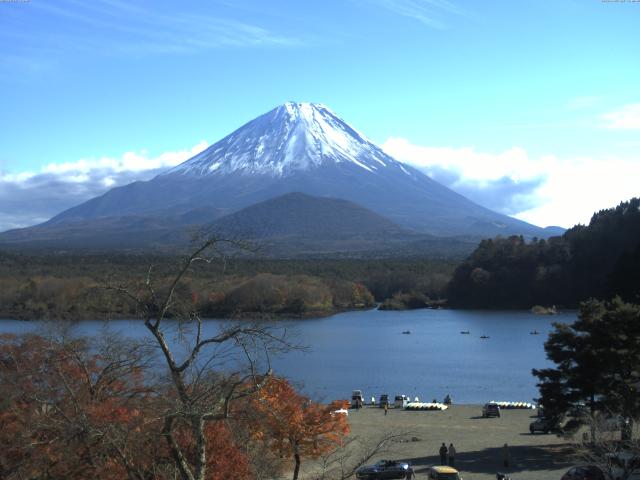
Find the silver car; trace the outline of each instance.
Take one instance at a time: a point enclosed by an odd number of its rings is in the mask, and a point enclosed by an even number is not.
[[[356,471],[356,478],[359,479],[373,480],[382,479],[401,479],[406,478],[407,472],[411,466],[407,462],[392,460],[381,460],[373,465],[360,467]]]

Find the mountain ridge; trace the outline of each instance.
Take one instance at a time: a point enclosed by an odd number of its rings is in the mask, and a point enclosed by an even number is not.
[[[112,189],[102,195],[62,212],[46,222],[33,228],[32,232],[48,231],[64,237],[64,228],[98,228],[99,224],[118,223],[117,218],[140,218],[154,225],[168,218],[175,218],[178,224],[205,225],[255,204],[293,192],[300,192],[315,197],[340,199],[354,203],[383,217],[407,231],[443,237],[461,236],[479,238],[520,234],[526,237],[548,237],[551,232],[511,217],[494,212],[471,201],[435,181],[416,169],[394,159],[326,107],[318,104],[288,102],[250,121],[197,155],[147,181],[139,181]],[[2,234],[0,242],[13,236]],[[123,245],[129,241],[123,231]]]

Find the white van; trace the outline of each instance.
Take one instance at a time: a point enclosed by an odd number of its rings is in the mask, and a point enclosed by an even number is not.
[[[404,408],[408,405],[409,401],[409,398],[405,395],[396,395],[394,401],[394,407],[397,408]]]
[[[360,407],[364,406],[364,398],[363,394],[361,390],[353,390],[351,400],[351,406],[355,408],[356,406]]]

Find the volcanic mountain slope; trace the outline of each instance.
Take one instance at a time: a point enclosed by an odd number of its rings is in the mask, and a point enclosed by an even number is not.
[[[430,256],[452,258],[467,255],[477,243],[465,238],[440,238],[403,229],[387,219],[350,201],[312,196],[295,192],[252,205],[220,219],[213,224],[212,231],[223,237],[249,239],[259,246],[263,254],[280,257],[337,256],[381,257],[406,256],[419,256],[428,251]]]
[[[216,229],[243,226],[243,232],[255,239],[270,239],[275,250],[291,253],[294,242],[298,252],[361,251],[412,253],[418,248],[441,250],[462,240],[462,250],[470,250],[469,243],[483,237],[517,234],[545,238],[551,233],[538,227],[491,211],[474,203],[431,179],[417,170],[395,160],[323,105],[304,103],[286,103],[248,123],[199,154],[149,181],[141,181],[113,189],[102,195],[63,212],[41,225],[0,234],[0,246],[119,249],[169,248],[186,244],[190,231],[214,224]],[[434,237],[459,237],[455,242],[435,241]]]
[[[297,192],[293,192],[252,205],[218,220],[213,225],[213,229],[241,237],[262,238],[307,237],[322,240],[359,237],[363,238],[398,235],[403,235],[405,231],[386,218],[349,201],[339,199],[316,197]]]
[[[491,211],[474,203],[431,179],[417,170],[395,160],[323,105],[304,103],[287,103],[253,120],[189,160],[147,182],[137,182],[113,189],[103,195],[59,214],[44,225],[79,222],[103,217],[188,215],[195,223],[204,223],[252,204],[290,192],[301,192],[311,195],[349,200],[382,215],[402,227],[441,236],[456,235],[488,236],[515,234],[546,236],[543,229]]]
[[[97,251],[114,250],[171,252],[193,248],[193,238],[213,234],[220,238],[246,241],[257,250],[260,256],[285,258],[312,257],[343,257],[378,258],[424,256],[426,252],[430,257],[447,258],[462,258],[474,249],[477,243],[468,238],[446,238],[417,233],[403,229],[384,217],[349,201],[308,195],[294,192],[255,204],[221,218],[205,226],[193,222],[194,213],[164,218],[131,216],[98,218],[76,223],[62,223],[7,232],[0,236],[0,247],[12,249]]]

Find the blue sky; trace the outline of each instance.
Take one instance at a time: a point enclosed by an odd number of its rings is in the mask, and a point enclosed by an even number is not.
[[[397,158],[417,166],[445,184],[489,207],[541,225],[585,223],[595,209],[609,207],[640,192],[631,180],[640,170],[640,3],[593,0],[469,1],[444,0],[204,1],[33,0],[0,3],[0,230],[35,223],[119,183],[148,177],[162,167],[180,161],[262,113],[288,100],[322,102]]]

